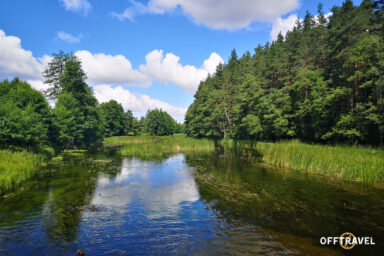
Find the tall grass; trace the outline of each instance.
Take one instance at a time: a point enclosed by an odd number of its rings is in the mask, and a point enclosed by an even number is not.
[[[121,146],[120,150],[121,154],[125,155],[142,157],[161,156],[167,153],[185,152],[206,151],[211,151],[215,149],[215,146],[213,141],[206,139],[197,139],[189,138],[184,135],[177,135],[160,137],[152,136],[145,136],[131,137],[118,137],[106,138],[104,144],[106,146]]]
[[[30,177],[37,168],[39,164],[41,164],[43,158],[39,155],[23,152],[13,152],[6,150],[0,150],[0,194],[1,194],[15,187]]]
[[[305,171],[309,173],[317,173],[327,176],[340,178],[368,183],[379,184],[384,184],[384,150],[370,148],[359,146],[336,146],[318,145],[306,144],[296,140],[292,141],[284,141],[273,143],[269,143],[259,142],[254,146],[258,152],[262,155],[263,162],[292,169]]]
[[[312,174],[320,174],[325,176],[374,184],[384,184],[384,150],[360,146],[334,146],[307,144],[301,142],[297,140],[287,141],[282,141],[274,143],[246,141],[222,140],[219,144],[225,148],[234,149],[252,149],[252,152],[257,151],[258,154],[250,154],[248,160],[259,161],[269,164],[289,169],[292,171],[297,171],[306,172]],[[183,135],[175,135],[173,136],[160,137],[150,136],[124,137],[114,137],[105,139],[105,146],[119,146],[120,150],[123,155],[136,156],[141,158],[160,157],[166,153],[185,152],[209,152],[215,150],[215,144],[212,140],[204,139],[194,139],[186,137]]]

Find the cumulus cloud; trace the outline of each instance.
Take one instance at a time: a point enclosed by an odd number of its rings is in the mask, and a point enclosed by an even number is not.
[[[27,84],[28,83],[35,89],[39,91],[43,91],[49,88],[49,86],[43,82],[44,81],[37,79],[39,80],[27,80]]]
[[[87,82],[92,85],[114,84],[115,85],[148,87],[155,81],[166,83],[171,83],[180,87],[189,92],[194,92],[197,88],[200,82],[205,79],[208,75],[214,73],[218,64],[224,62],[222,58],[216,53],[212,53],[208,59],[204,61],[201,68],[190,65],[183,66],[180,62],[180,57],[168,52],[164,57],[163,51],[159,50],[155,50],[147,54],[145,64],[140,66],[138,70],[133,68],[131,63],[124,55],[109,55],[102,53],[94,54],[85,50],[75,52],[76,56],[80,58],[84,70],[88,78]],[[22,79],[34,81],[33,84],[38,88],[43,88],[42,83],[42,72],[48,64],[52,57],[46,55],[37,59],[33,57],[32,52],[23,49],[21,45],[21,40],[17,37],[11,36],[7,36],[4,31],[0,30],[0,77],[4,78],[17,76]],[[40,79],[40,83],[36,82]]]
[[[91,9],[91,4],[86,0],[60,0],[64,6],[67,11],[70,11],[87,15],[88,13]]]
[[[102,53],[96,54],[83,50],[75,53],[76,56],[80,58],[85,72],[88,78],[87,82],[94,87],[95,95],[101,103],[114,99],[121,103],[125,109],[130,109],[134,111],[144,113],[148,110],[157,108],[162,109],[170,114],[179,122],[183,122],[186,109],[173,106],[165,102],[151,98],[147,95],[141,94],[135,94],[123,88],[124,85],[133,85],[145,87],[150,86],[153,81],[178,85],[187,91],[194,92],[197,88],[201,80],[203,80],[210,74],[215,73],[217,64],[225,62],[217,53],[212,53],[208,59],[203,62],[201,68],[189,65],[184,66],[179,62],[181,58],[169,52],[165,57],[162,50],[155,50],[149,53],[146,57],[146,63],[140,66],[138,70],[133,68],[130,61],[125,57],[121,55],[107,55]],[[21,41],[18,37],[11,36],[7,36],[4,31],[0,30],[0,78],[19,77],[31,84],[32,87],[41,91],[47,89],[49,86],[43,83],[42,72],[51,60],[51,56],[45,55],[40,58],[33,57],[32,52],[22,48]],[[113,88],[112,85],[119,85]]]
[[[299,19],[302,23],[303,21],[304,20],[300,18],[296,15],[298,14],[293,14],[288,17],[284,19],[284,18],[279,17],[274,21],[272,25],[272,29],[270,35],[272,40],[276,40],[279,33],[280,31],[283,36],[285,36],[287,32],[293,29],[296,24],[296,21]],[[332,14],[332,12],[330,12],[326,14],[324,16],[327,20]],[[318,23],[319,16],[315,16],[314,18]]]
[[[83,35],[81,34],[77,36],[73,36],[72,34],[61,31],[57,33],[57,38],[65,42],[70,43],[79,43]]]
[[[293,10],[299,6],[299,0],[271,0],[267,1],[263,0],[239,0],[235,1],[231,0],[151,0],[146,6],[136,1],[131,0],[131,6],[121,14],[115,13],[111,14],[121,20],[128,19],[132,20],[135,16],[147,14],[151,13],[156,14],[162,14],[171,12],[179,8],[197,24],[203,24],[209,28],[220,29],[235,30],[245,28],[255,22],[273,22],[276,18]]]
[[[129,109],[130,110],[140,112],[145,112],[156,108],[161,109],[165,111],[175,118],[178,122],[183,122],[186,111],[187,109],[173,106],[165,102],[155,99],[150,98],[148,95],[140,94],[135,94],[124,88],[120,86],[116,87],[113,87],[109,85],[100,85],[98,86],[94,86],[94,92],[96,97],[100,103],[109,101],[113,99],[122,104],[125,110]]]
[[[41,64],[34,58],[31,51],[28,51],[22,48],[21,44],[21,40],[17,37],[13,36],[7,36],[3,30],[0,30],[0,77],[4,78],[9,77],[15,77],[17,76],[23,79],[35,79],[40,77],[42,70]]]
[[[149,76],[154,80],[165,83],[171,83],[179,86],[185,90],[193,93],[197,88],[200,82],[206,78],[209,73],[214,73],[218,64],[224,62],[222,58],[216,53],[212,53],[209,58],[210,59],[205,60],[202,68],[196,68],[195,66],[187,65],[184,66],[178,62],[181,58],[171,53],[167,53],[164,58],[163,50],[155,50],[146,55],[146,64],[139,67],[140,71]]]
[[[180,87],[189,92],[193,92],[197,89],[200,82],[206,78],[209,74],[213,74],[216,70],[216,66],[220,63],[224,63],[223,59],[216,53],[212,53],[209,58],[205,60],[201,68],[190,65],[181,66],[179,57],[171,53],[167,53],[164,58],[163,50],[154,50],[146,55],[146,64],[140,65],[138,70],[134,69],[130,61],[124,55],[107,55],[102,53],[94,54],[88,51],[82,50],[75,53],[76,56],[80,58],[83,68],[87,75],[89,83],[93,85],[112,84],[117,85],[136,86],[147,87],[151,86],[152,81],[156,81],[166,83],[171,83]]]
[[[149,77],[134,69],[133,68],[130,61],[126,57],[122,55],[108,55],[101,53],[97,54],[93,54],[88,51],[82,50],[83,51],[78,51],[74,54],[81,59],[83,68],[86,73],[88,78],[88,82],[93,85],[108,84],[131,85],[138,86],[147,87],[151,85],[151,80]]]
[[[276,40],[278,36],[278,35],[281,31],[281,33],[284,37],[288,31],[293,29],[298,18],[299,17],[295,14],[293,14],[286,18],[286,19],[279,17],[273,22],[271,33],[270,32],[271,38],[272,40]]]

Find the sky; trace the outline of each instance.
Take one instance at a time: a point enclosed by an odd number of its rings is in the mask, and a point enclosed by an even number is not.
[[[0,0],[0,79],[11,79],[17,77],[27,81],[37,90],[43,90],[47,87],[41,74],[50,60],[52,54],[61,51],[72,52],[81,60],[83,68],[87,75],[87,82],[92,88],[96,97],[100,103],[113,99],[122,104],[125,110],[132,110],[135,116],[139,117],[145,114],[147,110],[158,108],[165,110],[179,122],[183,122],[185,113],[193,98],[200,82],[215,71],[216,65],[227,62],[232,49],[236,49],[239,57],[248,50],[253,54],[253,49],[275,39],[280,31],[284,33],[293,27],[297,19],[304,17],[307,10],[315,16],[317,12],[318,1],[296,0],[128,0]],[[324,12],[328,15],[333,5],[342,5],[342,0],[322,0]],[[362,1],[354,0],[355,5]]]

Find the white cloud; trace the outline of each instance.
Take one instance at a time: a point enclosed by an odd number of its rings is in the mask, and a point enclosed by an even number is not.
[[[123,88],[122,85],[150,86],[153,80],[165,83],[171,83],[179,86],[187,91],[194,92],[197,88],[201,80],[203,80],[210,74],[214,73],[218,64],[224,61],[217,53],[212,53],[208,59],[204,61],[201,68],[189,65],[184,66],[179,63],[180,57],[170,53],[163,56],[163,51],[159,50],[155,50],[149,53],[146,57],[146,64],[140,66],[139,70],[135,70],[128,59],[121,55],[92,54],[88,51],[82,50],[74,54],[80,58],[85,72],[88,78],[88,83],[94,87],[95,95],[101,103],[114,99],[121,103],[125,109],[129,109],[134,111],[144,113],[148,110],[157,108],[162,109],[170,114],[179,122],[183,122],[186,109],[174,106],[162,101],[151,98],[147,95],[141,94],[135,94]],[[45,55],[39,59],[34,58],[31,51],[27,51],[21,47],[21,41],[18,37],[10,36],[6,36],[5,32],[0,29],[0,78],[7,78],[17,76],[31,84],[32,87],[41,91],[47,89],[47,85],[43,83],[42,72],[51,60],[51,56]],[[111,84],[119,86],[113,88]]]
[[[124,213],[129,208],[128,204],[133,201],[139,193],[140,199],[144,203],[146,208],[151,210],[146,213],[146,218],[159,220],[161,217],[179,216],[182,208],[181,203],[188,204],[195,202],[200,199],[198,187],[192,174],[194,169],[183,164],[185,158],[183,154],[178,154],[172,156],[165,160],[161,164],[150,162],[146,162],[133,158],[125,158],[121,164],[121,170],[114,179],[105,175],[99,175],[97,183],[96,190],[91,202],[98,207],[108,208],[112,208],[120,213]],[[171,166],[177,166],[177,171],[171,174],[173,179],[167,180],[167,186],[157,186],[156,182],[154,183],[149,176],[154,172],[154,165],[157,173],[166,171]]]
[[[273,22],[271,33],[270,32],[271,38],[272,40],[276,40],[278,36],[278,35],[280,31],[282,35],[285,36],[288,31],[293,29],[298,18],[299,17],[295,14],[293,14],[286,18],[286,19],[279,17]]]
[[[334,14],[331,12],[328,13],[323,16],[329,21],[329,18]],[[318,16],[316,16],[316,19],[318,19]]]
[[[276,18],[293,10],[299,6],[299,0],[271,0],[267,1],[263,0],[179,0],[152,0],[145,6],[137,1],[131,0],[132,5],[121,14],[113,13],[112,15],[122,20],[127,19],[132,19],[136,16],[151,13],[158,14],[162,14],[173,11],[178,8],[182,9],[185,15],[190,17],[198,24],[203,24],[209,28],[233,30],[245,28],[255,22],[273,22]]]
[[[27,80],[27,84],[28,83],[35,89],[39,91],[43,91],[49,88],[50,87],[41,80]]]
[[[207,77],[209,73],[214,73],[218,64],[224,62],[222,58],[216,53],[212,53],[209,58],[210,59],[205,60],[202,68],[196,68],[195,66],[187,65],[184,66],[179,63],[180,57],[177,56],[171,53],[167,53],[164,58],[163,50],[155,50],[146,55],[146,64],[139,67],[140,71],[149,76],[154,80],[165,83],[171,83],[179,86],[185,90],[193,93],[198,87],[199,83]]]
[[[40,78],[42,69],[41,65],[33,56],[31,51],[24,50],[21,45],[21,41],[18,37],[12,36],[7,36],[4,31],[0,29],[0,78],[15,77],[17,76],[23,79],[33,79]]]
[[[61,0],[66,10],[69,11],[80,13],[87,15],[91,8],[91,4],[86,0]]]
[[[92,85],[115,84],[113,85],[135,86],[148,87],[155,81],[174,84],[189,92],[194,92],[197,88],[200,82],[205,79],[208,75],[214,73],[218,64],[224,62],[222,58],[216,53],[212,53],[208,59],[204,61],[201,69],[191,65],[183,65],[179,62],[181,58],[171,53],[164,55],[162,50],[155,50],[147,54],[145,64],[140,66],[138,70],[134,69],[130,61],[124,55],[107,55],[102,53],[94,54],[85,50],[75,52],[76,56],[80,58],[84,70],[88,78],[87,82]],[[52,58],[46,55],[41,58],[37,59],[33,57],[32,52],[24,50],[21,45],[21,41],[18,37],[10,36],[6,36],[4,31],[0,30],[0,77],[3,78],[19,76],[22,79],[31,80],[37,89],[43,88],[42,81],[42,72]],[[40,83],[36,82],[40,79]]]
[[[94,86],[94,92],[96,97],[100,103],[109,101],[113,99],[122,104],[125,110],[129,109],[130,110],[140,112],[145,112],[148,110],[152,110],[156,108],[164,110],[168,113],[179,122],[184,122],[184,116],[186,112],[185,108],[176,107],[162,101],[150,98],[148,95],[138,94],[134,94],[120,86],[114,88],[109,85],[100,85],[98,86]]]
[[[273,22],[272,29],[270,34],[272,40],[276,40],[279,33],[280,31],[284,37],[285,36],[287,32],[293,29],[299,17],[298,18],[297,14],[293,14],[288,17],[284,19],[284,18],[279,17]],[[326,14],[324,16],[327,20],[332,14],[332,12],[330,12]],[[318,22],[319,17],[315,15],[314,19]],[[300,18],[300,21],[303,22],[303,19]]]
[[[70,43],[79,43],[83,35],[81,34],[77,36],[73,36],[72,34],[61,31],[57,33],[57,38],[65,42]]]
[[[216,71],[217,66],[220,64],[224,64],[224,61],[221,56],[214,52],[213,52],[208,59],[204,61],[203,65],[203,69],[209,73],[210,74],[214,74]]]
[[[138,86],[147,87],[151,85],[151,79],[137,70],[133,69],[130,61],[126,57],[122,55],[118,55],[114,56],[101,53],[97,54],[93,54],[88,51],[82,50],[83,51],[78,51],[74,54],[80,58],[84,70],[87,75],[89,83],[93,85],[108,84],[113,84],[133,86]]]
[[[125,9],[125,11],[124,12],[120,14],[115,12],[111,12],[111,14],[112,16],[117,18],[121,21],[128,19],[132,21],[133,21],[135,16],[140,15],[142,15],[150,13],[150,11],[146,6],[139,2],[133,1],[131,1],[132,7],[130,8]]]

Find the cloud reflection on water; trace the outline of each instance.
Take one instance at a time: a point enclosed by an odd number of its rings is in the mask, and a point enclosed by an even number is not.
[[[125,158],[122,162],[121,172],[115,177],[109,177],[103,174],[99,176],[96,190],[91,203],[96,206],[109,208],[122,213],[140,207],[147,218],[159,218],[167,216],[177,216],[181,208],[181,204],[189,204],[197,201],[200,197],[197,185],[192,175],[193,169],[184,164],[184,155],[178,154],[171,157],[159,163],[144,161],[134,158]]]

